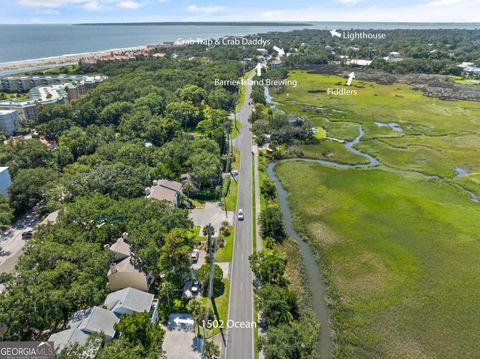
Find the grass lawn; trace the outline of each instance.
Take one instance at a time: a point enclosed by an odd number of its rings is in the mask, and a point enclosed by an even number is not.
[[[230,226],[229,227],[229,235],[226,239],[226,243],[225,247],[221,248],[218,249],[215,255],[215,261],[218,262],[231,262],[232,260],[233,247],[234,237],[234,228]]]
[[[228,319],[228,306],[229,302],[230,286],[230,282],[228,279],[224,279],[225,289],[225,290],[224,294],[217,298],[216,299],[216,303],[220,318],[226,323]]]
[[[257,235],[256,231],[257,227],[256,204],[256,188],[255,183],[256,179],[255,172],[255,160],[253,160],[252,163],[252,206],[253,234],[252,249],[254,253],[256,251],[257,243]]]
[[[225,285],[225,290],[223,294],[215,299],[215,301],[219,315],[220,319],[223,320],[225,327],[228,320],[228,308],[229,302],[230,286],[230,282],[228,279],[224,279],[223,281]],[[201,300],[203,304],[207,306],[213,311],[211,304],[210,299],[202,296]],[[216,327],[213,331],[214,335],[219,333],[221,331]],[[207,336],[212,334],[210,332]],[[224,329],[224,333],[225,331],[227,329]]]
[[[238,182],[237,182],[232,178],[230,182],[229,190],[226,199],[227,210],[230,211],[235,211],[237,203],[238,186]],[[240,152],[236,149],[234,150],[235,156],[235,160],[231,165],[231,169],[234,170],[238,170],[239,166],[239,164]]]
[[[239,99],[236,106],[236,111],[238,112],[240,109],[245,100],[246,90],[246,85],[242,86],[241,86],[239,90]],[[245,73],[242,79],[245,80],[256,70],[253,68]]]
[[[227,210],[230,211],[235,211],[236,206],[237,202],[238,184],[238,182],[237,182],[232,179],[230,183],[229,191],[227,196],[226,199]]]
[[[276,171],[289,193],[289,202],[315,247],[323,253],[329,278],[336,292],[333,320],[339,350],[338,357],[345,358],[474,358],[480,353],[480,314],[478,303],[480,292],[480,232],[477,227],[480,222],[480,205],[471,201],[462,191],[435,180],[429,180],[413,174],[400,174],[380,169],[358,170],[340,170],[309,163],[286,162],[277,165]]]
[[[200,209],[206,208],[205,207],[205,201],[200,200],[196,199],[191,199],[192,203],[195,207],[195,208]]]
[[[242,127],[242,126],[241,122],[237,119],[238,120],[232,120],[234,124],[231,136],[233,137],[231,138],[236,138],[238,134],[238,132]]]

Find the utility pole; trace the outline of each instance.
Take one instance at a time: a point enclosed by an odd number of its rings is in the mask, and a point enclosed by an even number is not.
[[[208,229],[208,251],[210,258],[210,270],[209,287],[208,296],[213,302],[214,296],[213,290],[214,284],[214,252],[212,236],[213,234],[213,226],[209,223],[207,227]]]

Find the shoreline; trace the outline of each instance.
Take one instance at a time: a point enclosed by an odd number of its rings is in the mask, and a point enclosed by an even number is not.
[[[41,58],[22,60],[0,63],[0,72],[25,69],[42,67],[65,65],[78,64],[81,58],[91,56],[105,55],[111,52],[124,51],[132,51],[145,49],[148,45],[142,45],[140,46],[130,47],[110,49],[88,52],[73,54],[67,54],[55,56]]]

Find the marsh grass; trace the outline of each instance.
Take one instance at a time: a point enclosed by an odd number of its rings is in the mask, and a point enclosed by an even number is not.
[[[453,188],[441,182],[374,169],[366,170],[340,170],[299,162],[285,162],[277,165],[276,171],[289,193],[289,202],[316,249],[322,253],[329,279],[338,297],[334,304],[333,320],[336,331],[339,357],[393,357],[397,358],[414,357],[474,357],[480,350],[480,319],[478,305],[478,296],[480,289],[480,234],[478,230],[480,207]]]

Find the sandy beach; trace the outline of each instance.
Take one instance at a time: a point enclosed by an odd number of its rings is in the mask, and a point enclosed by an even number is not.
[[[146,46],[139,46],[135,47],[123,48],[112,49],[94,52],[90,52],[75,54],[70,54],[50,57],[17,61],[0,63],[0,71],[5,71],[43,67],[75,64],[79,62],[81,58],[92,56],[105,55],[114,52],[129,51],[134,50],[138,50],[146,48]]]

